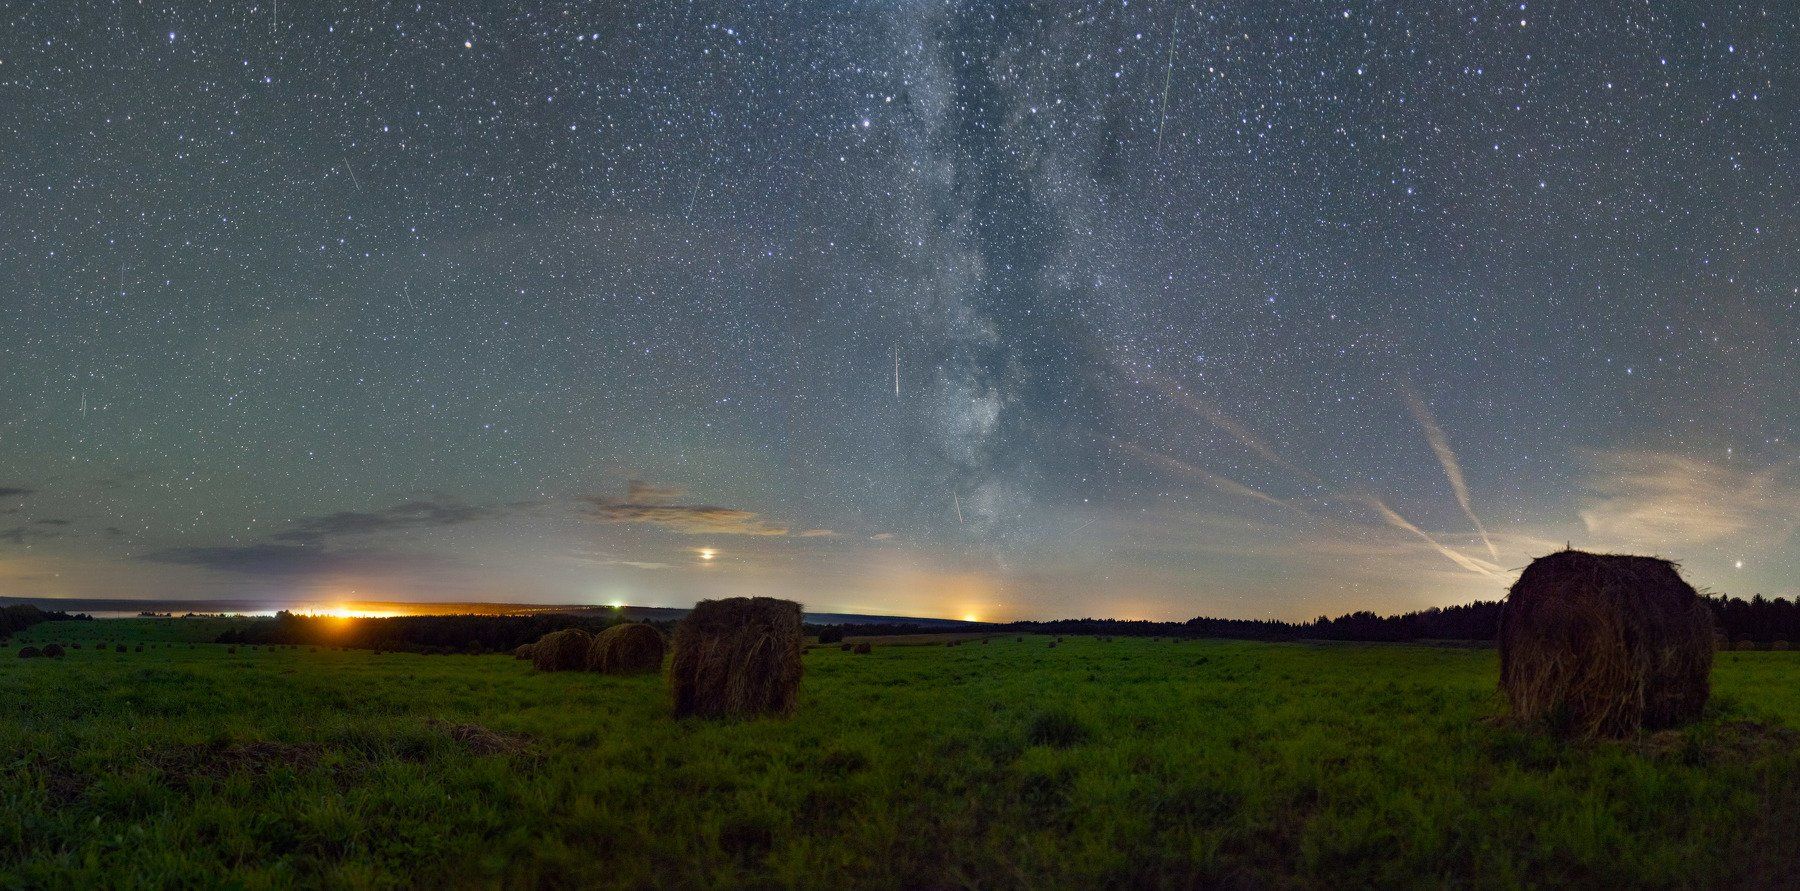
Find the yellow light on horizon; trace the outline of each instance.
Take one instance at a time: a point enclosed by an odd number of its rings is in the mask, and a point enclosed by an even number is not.
[[[701,560],[706,561],[711,561],[715,559],[716,555],[716,551],[711,548],[701,548],[698,553]]]

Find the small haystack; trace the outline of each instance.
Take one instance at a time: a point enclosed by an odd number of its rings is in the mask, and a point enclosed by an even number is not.
[[[712,717],[792,714],[802,674],[802,612],[798,602],[759,597],[700,601],[676,629],[673,642],[674,655],[670,675],[675,715]]]
[[[588,652],[594,638],[586,631],[575,627],[545,634],[533,647],[531,657],[534,667],[541,671],[579,671],[585,667]]]
[[[49,643],[42,649],[42,655],[47,658],[60,659],[66,656],[65,650],[59,643]]]
[[[1707,700],[1714,644],[1711,612],[1668,560],[1567,550],[1539,558],[1527,567],[1508,595],[1500,621],[1501,686],[1517,719],[1544,722],[1586,736],[1618,736],[1676,725],[1696,718]]]
[[[872,651],[872,646],[870,642],[866,641],[859,641],[852,645],[846,644],[851,647],[852,654],[870,654]]]
[[[37,647],[27,646],[18,651],[18,658],[25,659],[39,658],[44,655]]]
[[[587,669],[605,674],[623,675],[655,672],[661,669],[667,646],[663,634],[651,625],[640,623],[625,623],[608,628],[595,637],[587,655]]]

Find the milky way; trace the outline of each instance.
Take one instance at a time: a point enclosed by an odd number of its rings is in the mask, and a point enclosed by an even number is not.
[[[8,8],[0,59],[0,596],[178,596],[685,603],[721,593],[777,593],[822,609],[963,616],[1308,616],[1357,609],[1396,610],[1498,596],[1526,560],[1567,543],[1677,557],[1696,583],[1734,594],[1800,595],[1800,228],[1800,10],[1788,4],[1661,7],[1460,2],[1387,4],[764,4],[168,5],[69,3]]]

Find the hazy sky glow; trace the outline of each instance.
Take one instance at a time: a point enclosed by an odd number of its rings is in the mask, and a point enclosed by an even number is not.
[[[426,5],[44,3],[11,7],[0,49],[0,595],[518,601],[673,605],[739,592],[796,597],[811,609],[963,617],[1306,617],[1363,608],[1392,611],[1499,596],[1530,557],[1566,543],[1675,557],[1696,584],[1735,594],[1800,595],[1800,64],[1800,6],[1439,3],[1292,5],[1229,4],[751,3]]]

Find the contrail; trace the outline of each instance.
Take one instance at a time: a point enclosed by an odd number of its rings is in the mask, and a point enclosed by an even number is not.
[[[1289,471],[1316,485],[1323,485],[1323,479],[1283,457],[1246,427],[1215,404],[1159,382],[1156,388],[1182,407],[1208,421],[1270,464]]]
[[[1231,479],[1216,475],[1181,460],[1145,449],[1133,443],[1119,443],[1124,450],[1145,461],[1196,479],[1222,492],[1256,500],[1302,513],[1308,513],[1304,509],[1293,503]]]
[[[1415,418],[1419,422],[1447,477],[1456,499],[1465,514],[1474,526],[1493,559],[1498,560],[1498,554],[1484,526],[1473,510],[1470,495],[1457,457],[1451,449],[1446,436],[1421,398],[1409,387],[1402,386],[1402,395]]]
[[[952,491],[953,501],[953,506],[960,525],[966,523],[960,510],[960,502],[956,492]]]
[[[1372,495],[1366,497],[1366,503],[1380,512],[1386,521],[1395,528],[1413,533],[1428,543],[1445,556],[1464,568],[1481,575],[1492,575],[1502,570],[1498,565],[1464,555],[1438,542],[1418,527],[1405,519],[1378,498]]]

